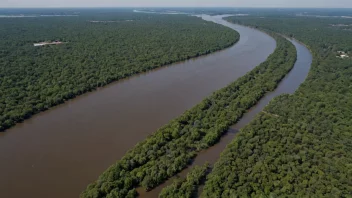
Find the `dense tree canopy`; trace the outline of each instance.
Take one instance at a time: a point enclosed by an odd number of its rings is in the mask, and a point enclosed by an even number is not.
[[[163,189],[159,195],[159,198],[190,198],[195,197],[197,196],[198,186],[205,178],[210,169],[210,164],[206,164],[202,166],[196,166],[192,168],[184,179],[177,179],[170,185],[164,188]]]
[[[210,53],[231,46],[239,39],[239,34],[229,28],[194,17],[182,15],[160,15],[138,14],[130,12],[118,12],[94,13],[86,12],[78,16],[56,17],[6,18],[0,18],[0,127],[0,131],[6,129],[38,112],[42,111],[76,96],[119,79],[171,63]],[[64,44],[39,47],[34,47],[33,43],[45,41],[56,41],[68,42]]]
[[[334,18],[288,17],[267,17],[263,18],[249,17],[238,18],[232,17],[227,20],[293,36],[308,45],[313,54],[313,61],[312,68],[307,79],[293,95],[283,95],[275,98],[253,122],[244,128],[222,154],[208,178],[202,196],[211,198],[216,197],[352,197],[352,71],[352,63],[351,59],[336,58],[336,51],[343,50],[350,54],[352,50],[352,32],[330,25],[334,24],[350,24],[351,20]]]
[[[232,124],[236,123],[240,119],[244,113],[254,105],[268,92],[274,90],[280,81],[292,68],[296,60],[296,51],[294,46],[287,40],[279,36],[273,35],[277,42],[277,47],[267,60],[245,75],[226,87],[214,93],[199,104],[187,111],[179,117],[173,120],[150,136],[144,141],[139,143],[120,160],[103,173],[97,181],[88,186],[81,196],[86,198],[113,197],[132,197],[136,195],[135,188],[141,186],[146,190],[150,190],[176,174],[186,167],[199,151],[203,150],[216,143]]]

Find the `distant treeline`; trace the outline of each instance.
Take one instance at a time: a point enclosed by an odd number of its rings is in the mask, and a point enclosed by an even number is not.
[[[231,29],[196,17],[177,15],[138,14],[130,12],[100,12],[96,13],[86,12],[76,17],[50,17],[28,18],[0,18],[0,132],[31,116],[79,95],[112,82],[132,75],[175,62],[181,61],[220,50],[232,45],[239,40],[239,34]],[[55,40],[69,43],[55,46],[33,47],[33,43]],[[116,23],[90,23],[91,20],[108,21],[116,21]]]
[[[235,123],[242,117],[244,113],[258,102],[266,93],[274,90],[282,78],[290,71],[294,64],[297,56],[295,47],[287,40],[277,35],[273,35],[277,42],[277,46],[274,52],[269,56],[267,60],[245,75],[226,87],[214,93],[197,105],[155,132],[145,140],[136,145],[133,149],[126,153],[124,157],[106,171],[80,195],[82,198],[119,197],[132,197],[136,196],[136,188],[140,186],[148,191],[154,188],[183,169],[186,168],[199,151],[203,150],[217,143],[222,135]]]
[[[293,95],[283,95],[274,99],[256,119],[243,129],[222,154],[208,178],[202,196],[207,198],[224,197],[352,197],[352,60],[336,58],[335,54],[339,49],[351,54],[352,48],[352,33],[339,28],[333,27],[329,24],[348,24],[352,22],[347,19],[328,18],[282,17],[277,18],[269,17],[264,18],[246,17],[237,18],[232,17],[227,19],[233,22],[257,27],[294,37],[308,45],[312,52],[314,57],[311,71],[307,79]]]

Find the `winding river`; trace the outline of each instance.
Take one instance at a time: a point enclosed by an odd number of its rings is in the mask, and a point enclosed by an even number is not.
[[[21,197],[52,198],[75,198],[108,167],[123,156],[125,152],[169,121],[201,101],[205,97],[240,77],[265,60],[275,49],[275,40],[260,31],[250,28],[227,23],[219,17],[202,16],[205,20],[209,20],[223,24],[237,30],[241,36],[240,41],[235,45],[225,50],[206,56],[175,64],[132,77],[109,85],[96,91],[82,95],[50,110],[39,114],[28,120],[0,134],[0,197],[13,198]],[[208,155],[207,152],[211,152],[219,146],[226,145],[225,139],[232,140],[231,133],[221,139],[221,143],[199,155],[196,161],[203,157],[213,156],[216,160],[222,148],[214,155]],[[290,83],[282,91],[295,90],[300,83],[299,79],[304,79],[309,69],[304,67],[298,78],[292,77],[297,84]],[[302,48],[301,52],[306,58],[299,54],[297,63],[311,59],[309,52],[302,45],[295,43]],[[298,67],[294,67],[288,78]],[[280,85],[284,84],[285,79]]]

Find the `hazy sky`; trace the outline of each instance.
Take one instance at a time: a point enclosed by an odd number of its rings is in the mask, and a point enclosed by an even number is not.
[[[320,7],[327,8],[331,7],[336,8],[352,8],[352,0],[0,0],[0,7]]]

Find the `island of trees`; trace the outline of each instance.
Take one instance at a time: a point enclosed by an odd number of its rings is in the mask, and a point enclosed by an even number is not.
[[[239,38],[239,34],[231,29],[211,22],[207,22],[199,18],[183,15],[163,15],[122,12],[92,13],[82,11],[81,16],[63,17],[0,18],[0,132],[39,112],[46,110],[76,96],[115,81],[132,75],[175,62],[185,60],[226,48],[234,44]],[[65,45],[53,45],[34,47],[33,44],[47,40],[65,42]],[[115,21],[115,23],[91,23],[92,20],[97,21]]]
[[[352,97],[352,63],[351,59],[336,58],[336,51],[344,51],[350,53],[352,49],[352,34],[341,26],[331,26],[331,24],[350,24],[352,20],[339,18],[291,17],[284,16],[278,17],[268,17],[263,18],[253,17],[238,18],[234,17],[228,18],[229,21],[273,31],[293,37],[306,44],[311,50],[313,54],[313,61],[312,68],[307,79],[293,95],[283,95],[275,99],[249,125],[244,128],[222,154],[208,178],[203,193],[201,197],[321,197],[351,197],[352,193]]]
[[[274,52],[269,56],[267,60],[245,75],[226,87],[214,93],[200,103],[166,125],[158,130],[144,141],[138,144],[107,170],[81,194],[81,198],[120,197],[136,197],[136,188],[141,186],[147,191],[152,189],[173,176],[188,166],[192,159],[196,156],[198,152],[207,148],[217,143],[220,138],[228,129],[232,125],[238,121],[246,111],[256,104],[266,93],[274,90],[282,78],[290,71],[294,64],[297,56],[295,47],[287,40],[280,36],[273,34],[277,42],[277,46]]]

